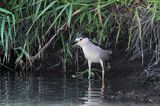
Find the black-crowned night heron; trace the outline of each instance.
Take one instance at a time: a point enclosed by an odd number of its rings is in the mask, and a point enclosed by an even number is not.
[[[91,64],[94,63],[100,63],[102,68],[102,79],[104,79],[105,72],[104,67],[104,61],[108,61],[110,57],[110,56],[112,53],[112,51],[108,50],[104,50],[102,49],[98,46],[97,46],[88,39],[90,38],[84,37],[79,37],[77,38],[76,38],[74,42],[81,47],[82,47],[83,52],[85,56],[85,57],[88,61],[89,72],[88,79],[90,79],[91,75]]]

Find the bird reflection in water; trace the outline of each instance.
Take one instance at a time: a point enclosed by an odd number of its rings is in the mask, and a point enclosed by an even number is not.
[[[98,105],[102,103],[103,103],[104,94],[105,84],[103,79],[101,82],[101,87],[97,87],[93,86],[94,82],[95,81],[88,80],[88,91],[86,91],[85,96],[86,97],[81,98],[86,101],[84,102],[83,106],[91,106]]]

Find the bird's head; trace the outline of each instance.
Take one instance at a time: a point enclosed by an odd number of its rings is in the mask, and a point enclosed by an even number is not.
[[[84,37],[80,36],[82,37],[77,37],[74,41],[74,43],[80,46],[84,46],[89,42],[89,38],[85,37]]]

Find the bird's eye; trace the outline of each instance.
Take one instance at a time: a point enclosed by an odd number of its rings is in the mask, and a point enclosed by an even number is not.
[[[82,40],[81,38],[80,41]]]

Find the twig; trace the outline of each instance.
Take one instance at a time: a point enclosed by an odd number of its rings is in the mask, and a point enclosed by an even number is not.
[[[39,50],[39,51],[32,59],[33,61],[38,58],[39,55],[43,52],[44,52],[45,49],[50,45],[53,40],[61,30],[63,30],[66,25],[66,23],[64,23],[57,31],[53,36],[54,37],[51,37],[49,41],[44,45],[46,46],[43,46],[43,48]]]
[[[36,60],[41,53],[44,52],[45,49],[50,45],[53,40],[61,30],[65,29],[63,28],[67,25],[66,21],[57,31],[53,36],[54,37],[51,37],[49,41],[44,45],[46,46],[43,46],[43,48],[39,50],[39,51],[36,55],[32,57],[32,61],[33,63],[35,59]],[[78,10],[77,10],[71,15],[74,16],[80,12],[79,8]]]

